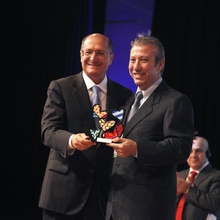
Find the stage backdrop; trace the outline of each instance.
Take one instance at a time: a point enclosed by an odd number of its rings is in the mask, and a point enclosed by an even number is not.
[[[135,92],[136,88],[131,77],[130,76],[128,70],[128,66],[130,50],[130,43],[140,34],[150,35],[152,22],[154,4],[154,0],[138,0],[134,1],[120,0],[107,0],[106,13],[105,34],[112,39],[114,47],[115,58],[112,65],[108,71],[108,76],[112,79],[131,89]]]

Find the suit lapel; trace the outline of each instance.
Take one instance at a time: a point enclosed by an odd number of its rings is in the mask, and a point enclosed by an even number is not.
[[[166,86],[165,82],[162,81],[161,83],[156,89],[143,104],[137,111],[135,115],[133,116],[129,122],[126,122],[125,130],[124,133],[123,137],[126,137],[138,123],[140,123],[142,120],[153,112],[153,106],[159,103],[162,95]],[[126,109],[126,115],[125,119],[127,120],[127,117],[130,109],[133,103],[134,99],[128,104],[128,105]]]
[[[194,182],[197,186],[198,185],[204,181],[209,175],[207,174],[210,174],[211,170],[213,169],[211,165],[210,164],[208,165],[202,170],[200,172],[198,176],[199,177],[196,177]],[[182,171],[180,175],[181,178],[186,179],[188,175],[189,171],[189,169]]]
[[[147,115],[149,115],[152,111],[152,105],[151,100],[148,99],[141,107],[141,108],[138,109],[135,115],[131,118],[129,122],[126,122],[125,130],[124,133],[123,137],[126,137],[136,125],[141,122],[143,118],[147,117]],[[126,119],[127,121],[128,112],[130,111],[127,111],[126,115]],[[132,104],[131,104],[129,108],[130,109]]]
[[[79,110],[83,115],[86,121],[87,123],[88,121],[88,126],[91,128],[95,127],[94,121],[92,115],[93,110],[92,107],[87,89],[81,73],[77,75],[76,74],[76,78],[73,83],[73,88],[72,93],[75,98],[76,96],[76,100],[78,101],[79,106]]]
[[[212,167],[209,163],[205,168],[201,170],[198,176],[195,180],[194,182],[197,186],[198,185],[204,181],[209,175],[211,173]]]
[[[119,93],[118,87],[116,87],[112,80],[108,79],[107,88],[107,97],[106,110],[109,111],[107,110],[113,109],[117,110],[118,107],[118,103],[117,105],[119,98],[120,94]]]

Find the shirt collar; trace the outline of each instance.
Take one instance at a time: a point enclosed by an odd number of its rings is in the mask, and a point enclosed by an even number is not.
[[[194,171],[195,171],[199,174],[203,168],[204,169],[209,163],[208,159],[199,170],[192,170],[194,169],[190,168],[189,172]]]
[[[136,94],[139,90],[140,91],[143,93],[143,98],[146,99],[148,98],[159,85],[162,81],[162,77],[160,77],[157,81],[146,90],[141,90],[138,88],[136,92]]]
[[[82,75],[84,80],[87,88],[88,90],[91,89],[94,85],[97,85],[85,74],[83,70]],[[106,94],[107,94],[107,76],[105,76],[105,77],[101,83],[99,84],[97,84],[98,87]]]

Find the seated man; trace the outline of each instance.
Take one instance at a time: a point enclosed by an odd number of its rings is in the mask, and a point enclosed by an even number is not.
[[[211,155],[208,142],[205,138],[196,136],[193,141],[192,149],[189,157],[187,160],[188,166],[189,164],[189,169],[177,173],[177,198],[176,220],[213,220],[220,219],[220,171],[212,167],[209,161]],[[194,172],[195,176],[192,175]]]

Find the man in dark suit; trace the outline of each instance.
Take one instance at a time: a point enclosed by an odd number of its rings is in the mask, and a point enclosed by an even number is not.
[[[96,84],[100,90],[98,93],[102,110],[117,109],[124,104],[128,97],[132,95],[131,91],[111,80],[106,76],[106,72],[113,59],[114,55],[112,51],[112,43],[110,39],[100,34],[96,33],[90,35],[83,39],[80,53],[83,72],[78,74],[64,78],[52,81],[49,86],[48,91],[48,96],[44,108],[42,119],[42,139],[44,144],[51,148],[49,156],[39,202],[39,206],[43,209],[43,220],[92,220],[104,220],[109,187],[109,178],[111,173],[113,157],[113,150],[103,144],[93,142],[90,138],[90,129],[95,129],[95,125],[91,101],[94,95],[92,89]]]
[[[189,164],[189,169],[187,169],[178,173],[177,184],[178,199],[177,204],[177,212],[181,197],[185,195],[185,202],[184,200],[182,215],[179,217],[177,216],[176,220],[182,219],[183,220],[213,220],[220,219],[220,171],[212,167],[209,161],[211,154],[208,142],[205,138],[197,136],[196,135],[193,141],[192,148],[189,158],[187,160],[188,166]],[[197,174],[193,182],[190,181],[189,174],[191,171],[195,171]]]
[[[188,98],[184,95],[168,86],[161,77],[165,63],[165,55],[163,46],[159,39],[152,37],[143,36],[135,39],[130,52],[129,71],[131,76],[138,87],[136,94],[142,93],[139,108],[133,116],[130,116],[135,104],[133,106],[134,98],[129,102],[126,109],[128,113],[125,117],[126,122],[123,138],[115,138],[109,146],[114,148],[116,157],[115,156],[111,184],[111,190],[107,208],[107,215],[106,219],[121,220],[175,220],[176,184],[176,165],[184,161],[188,158],[194,133],[193,111],[192,106]]]

